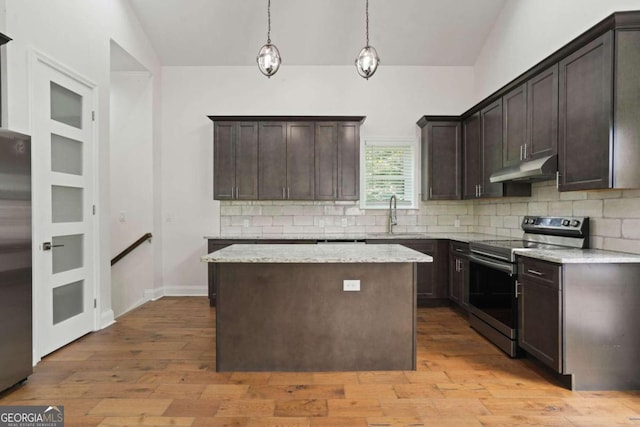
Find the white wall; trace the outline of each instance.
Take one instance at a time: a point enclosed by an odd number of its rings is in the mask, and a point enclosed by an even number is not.
[[[96,144],[99,161],[97,174],[99,185],[96,203],[98,212],[99,230],[98,242],[100,255],[99,276],[100,293],[98,297],[103,325],[112,321],[111,300],[110,236],[109,145],[110,39],[114,40],[124,48],[157,77],[154,92],[159,94],[160,68],[156,56],[132,11],[129,2],[125,0],[6,0],[6,34],[14,40],[7,45],[8,113],[7,128],[31,134],[29,94],[29,54],[32,49],[36,49],[94,82],[98,85],[98,98]],[[159,97],[154,97],[154,116],[159,117]],[[154,122],[154,140],[159,139],[158,124]]]
[[[154,80],[148,72],[140,71],[112,72],[111,78],[110,125],[110,147],[111,179],[110,183],[111,203],[111,259],[144,234],[153,231],[154,208],[153,197],[152,85]],[[154,264],[152,242],[140,246],[112,267],[112,307],[116,317],[145,302],[145,294],[154,294]]]
[[[475,95],[473,104],[478,102],[521,74],[570,41],[615,11],[640,10],[640,0],[509,0],[505,4],[475,63]]]
[[[405,136],[418,137],[419,129],[415,122],[424,114],[460,114],[472,104],[473,80],[471,67],[384,67],[369,81],[360,78],[353,66],[317,67],[285,66],[270,80],[261,75],[256,67],[163,67],[162,102],[163,177],[164,265],[165,294],[204,294],[206,290],[206,266],[198,261],[206,251],[205,235],[219,235],[219,203],[212,200],[213,126],[207,115],[362,115],[368,116],[361,130],[361,136]]]

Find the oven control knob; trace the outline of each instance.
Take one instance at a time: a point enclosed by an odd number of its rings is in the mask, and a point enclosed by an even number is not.
[[[570,225],[570,221],[568,219],[564,219],[563,221],[562,219],[562,226],[568,226]]]
[[[570,225],[573,227],[578,227],[580,225],[580,221],[578,220],[572,220]]]

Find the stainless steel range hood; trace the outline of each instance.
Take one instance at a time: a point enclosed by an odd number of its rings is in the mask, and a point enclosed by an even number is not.
[[[523,161],[517,165],[504,168],[493,173],[490,177],[490,182],[494,183],[510,181],[528,182],[543,181],[555,178],[557,170],[557,155],[553,155],[533,160]]]

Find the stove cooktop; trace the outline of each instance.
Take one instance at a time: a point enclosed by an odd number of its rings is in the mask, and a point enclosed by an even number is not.
[[[567,249],[567,246],[556,245],[519,239],[520,240],[494,240],[478,242],[470,241],[470,251],[481,254],[487,255],[513,263],[515,262],[515,257],[514,250],[517,249],[531,250],[538,249],[550,250]]]

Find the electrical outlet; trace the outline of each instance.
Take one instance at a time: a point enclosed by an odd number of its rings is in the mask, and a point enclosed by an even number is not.
[[[458,228],[459,226],[460,228],[460,221],[457,217],[454,223],[454,227]]]
[[[243,226],[244,228],[248,228],[249,226],[249,221],[248,219],[244,219],[243,222]]]
[[[343,291],[360,291],[360,280],[343,280]]]
[[[123,222],[122,223],[126,222],[126,211],[120,211],[119,214],[119,222]]]

